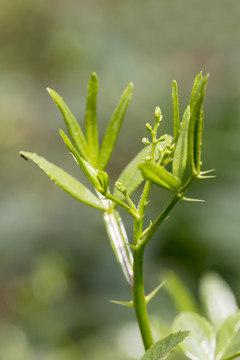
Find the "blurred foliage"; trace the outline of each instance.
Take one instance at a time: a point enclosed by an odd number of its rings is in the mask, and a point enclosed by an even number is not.
[[[155,106],[160,105],[164,116],[163,133],[172,130],[171,81],[175,78],[179,85],[180,103],[185,109],[194,75],[202,70],[211,74],[206,98],[203,158],[206,169],[216,167],[217,179],[195,184],[189,196],[207,199],[201,205],[181,203],[150,247],[146,261],[149,287],[157,285],[159,273],[167,266],[177,271],[196,294],[199,275],[206,269],[215,269],[230,283],[239,301],[240,297],[239,187],[240,83],[239,61],[240,57],[239,41],[240,29],[239,16],[240,4],[237,0],[201,1],[184,0],[114,1],[105,0],[33,1],[1,0],[0,5],[0,161],[1,165],[0,242],[0,357],[6,360],[37,359],[60,360],[91,359],[131,359],[140,357],[138,330],[135,326],[133,313],[109,303],[109,299],[126,299],[129,295],[109,246],[100,215],[76,202],[58,189],[33,166],[19,158],[18,151],[22,149],[38,152],[75,175],[79,175],[69,154],[65,150],[57,131],[64,124],[45,89],[48,85],[60,92],[77,117],[83,121],[87,80],[93,71],[97,71],[100,81],[99,112],[103,130],[123,89],[131,80],[135,83],[134,93],[109,170],[114,181],[122,169],[141,147],[141,139],[145,135],[145,122],[152,120]],[[149,310],[169,322],[174,312],[165,293],[161,292]],[[159,204],[165,203],[165,193],[153,191],[152,202],[153,213],[157,216]]]

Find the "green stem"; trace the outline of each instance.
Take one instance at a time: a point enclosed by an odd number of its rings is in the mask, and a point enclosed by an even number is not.
[[[134,251],[134,258],[133,269],[134,277],[133,298],[133,302],[136,315],[144,346],[146,350],[150,348],[154,343],[150,326],[147,310],[145,296],[144,292],[143,271],[144,247],[141,247]]]
[[[144,237],[141,241],[139,245],[141,248],[141,246],[145,247],[145,246],[151,239],[160,226],[168,216],[171,211],[175,206],[177,203],[181,198],[182,197],[175,194],[174,195],[170,202],[151,226],[147,232]]]

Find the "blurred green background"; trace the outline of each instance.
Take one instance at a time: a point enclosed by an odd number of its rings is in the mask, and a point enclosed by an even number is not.
[[[98,110],[102,135],[122,91],[130,81],[134,82],[134,94],[112,159],[108,168],[113,184],[122,169],[141,147],[141,137],[146,136],[145,123],[152,121],[155,106],[160,105],[164,116],[161,132],[172,132],[171,82],[174,78],[178,81],[181,112],[186,107],[195,75],[200,71],[211,73],[205,104],[205,122],[203,152],[204,169],[216,168],[216,179],[196,182],[188,196],[206,199],[204,204],[181,203],[150,245],[146,255],[146,290],[150,291],[158,283],[161,272],[167,268],[177,271],[197,297],[198,279],[205,270],[215,269],[227,280],[240,301],[240,187],[240,85],[240,21],[240,3],[236,0],[150,0],[146,1],[74,0],[62,1],[0,0],[0,161],[1,165],[0,240],[0,358],[6,360],[23,360],[41,359],[54,360],[139,359],[142,350],[133,312],[110,303],[109,299],[128,300],[130,294],[110,248],[100,213],[79,203],[60,190],[32,163],[23,161],[18,154],[19,150],[37,152],[85,181],[63,145],[58,132],[64,125],[59,112],[45,90],[48,85],[60,93],[81,123],[84,119],[87,82],[91,72],[96,71],[100,82]],[[149,312],[160,317],[170,324],[175,314],[167,295],[163,289],[149,307]],[[153,189],[151,205],[153,218],[166,201],[164,190]],[[131,237],[131,221],[126,217],[126,227]]]

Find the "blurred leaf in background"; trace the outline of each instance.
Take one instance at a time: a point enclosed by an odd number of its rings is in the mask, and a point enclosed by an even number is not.
[[[142,355],[131,355],[124,350],[128,345],[119,345],[119,332],[127,321],[134,321],[133,315],[108,303],[109,298],[128,298],[128,294],[113,258],[99,214],[95,212],[91,224],[87,226],[92,210],[82,206],[60,191],[35,169],[19,159],[18,151],[23,148],[39,152],[77,177],[79,173],[62,145],[58,132],[63,123],[45,89],[48,85],[61,93],[78,120],[84,124],[86,84],[90,74],[95,70],[100,78],[99,108],[102,136],[113,112],[120,93],[126,84],[133,80],[135,87],[131,104],[111,162],[107,166],[114,182],[124,167],[140,149],[146,122],[150,120],[155,106],[160,105],[166,121],[162,131],[167,132],[172,123],[171,86],[173,78],[178,81],[182,112],[189,100],[189,91],[194,77],[200,70],[211,75],[206,97],[203,162],[206,169],[216,167],[217,178],[211,182],[202,182],[192,189],[191,197],[203,198],[207,202],[199,206],[187,206],[183,203],[163,227],[161,237],[157,236],[148,254],[147,265],[151,269],[150,286],[157,283],[160,271],[166,266],[178,271],[194,292],[200,275],[205,269],[216,269],[230,283],[239,301],[240,295],[239,278],[240,274],[239,257],[240,250],[239,225],[240,96],[239,47],[240,26],[239,19],[240,4],[237,0],[202,1],[180,0],[118,1],[98,0],[62,1],[0,0],[0,161],[1,165],[0,240],[0,280],[1,356],[4,360],[55,359],[115,359],[138,358]],[[166,296],[162,292],[151,306],[151,311],[164,318],[172,318],[173,311]],[[153,193],[152,202],[153,213],[165,201],[163,193],[159,195]]]

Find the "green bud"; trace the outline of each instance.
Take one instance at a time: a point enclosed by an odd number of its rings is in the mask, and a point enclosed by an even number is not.
[[[146,128],[152,135],[153,131],[152,126],[148,123],[146,123]]]
[[[155,110],[154,116],[157,121],[160,122],[162,121],[162,115],[160,107],[156,107]]]
[[[102,193],[105,195],[107,193],[109,184],[109,178],[107,173],[103,171],[101,171],[99,170],[97,174],[97,178],[101,186],[103,191]]]
[[[149,146],[150,144],[150,142],[148,138],[144,137],[143,139],[142,137],[142,142],[144,145],[145,146]]]

